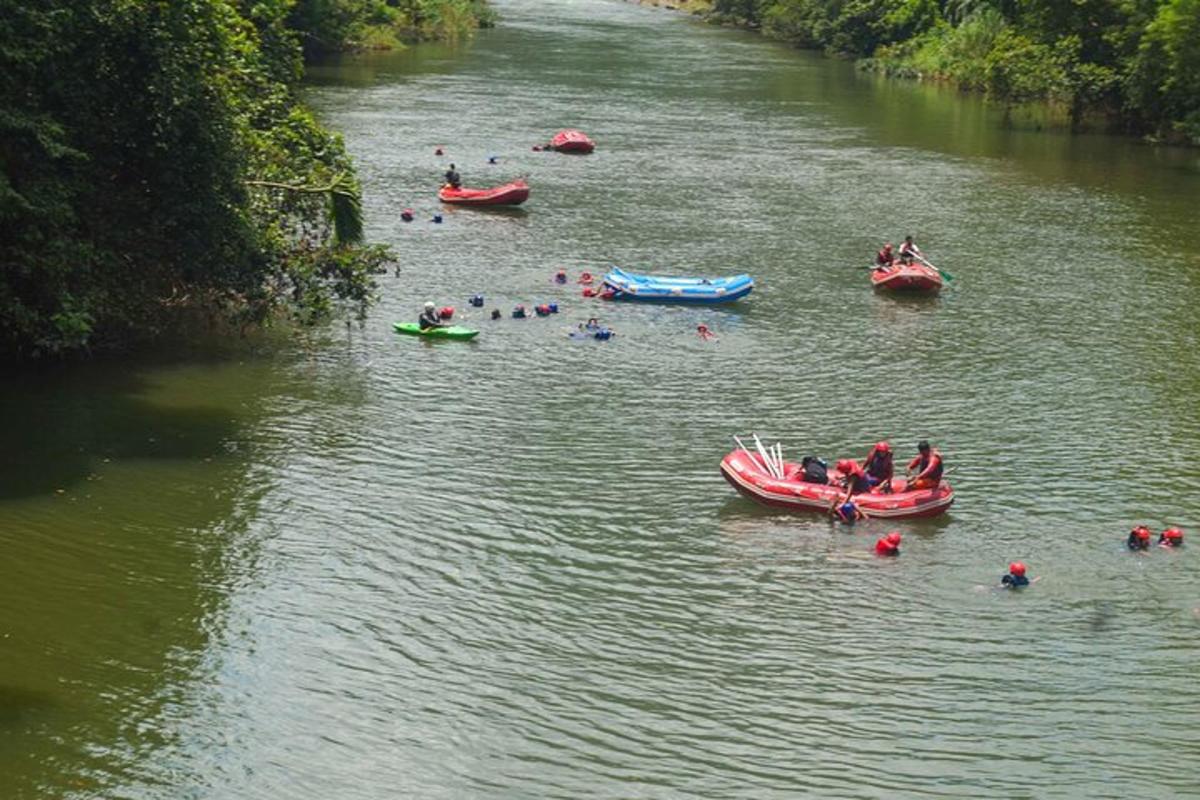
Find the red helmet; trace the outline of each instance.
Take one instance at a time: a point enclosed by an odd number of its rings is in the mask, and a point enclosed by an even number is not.
[[[1172,527],[1163,531],[1162,535],[1164,539],[1178,541],[1183,540],[1183,531],[1176,527]]]
[[[1145,525],[1141,525],[1134,528],[1131,533],[1139,539],[1144,540],[1148,540],[1151,535],[1150,531]]]
[[[874,448],[877,452],[886,453],[890,453],[890,445],[885,441],[881,441],[876,444]]]
[[[897,547],[901,544],[902,538],[901,534],[897,531],[893,531],[888,533],[885,539],[890,546]]]
[[[1026,571],[1026,566],[1021,562],[1012,562],[1009,566],[1010,573],[1017,576],[1023,576]]]
[[[837,471],[847,475],[851,470],[852,461],[848,459],[842,459],[837,461],[835,466]]]

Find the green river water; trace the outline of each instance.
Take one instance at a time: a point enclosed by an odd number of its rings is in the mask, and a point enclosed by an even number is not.
[[[310,102],[344,136],[362,171],[370,237],[396,246],[402,260],[366,325],[249,341],[7,377],[1,396],[0,530],[6,573],[0,598],[0,798],[263,799],[967,797],[1148,798],[1200,796],[1200,513],[1200,364],[1198,360],[1200,157],[1118,138],[1007,130],[995,109],[935,87],[878,81],[837,62],[665,12],[614,2],[501,0],[501,25],[467,43],[356,57],[312,70]],[[924,437],[945,451],[959,498],[948,516],[837,529],[823,518],[784,515],[737,497],[716,471],[736,432],[783,442],[786,455],[861,456],[872,441],[888,437],[905,458]],[[750,299],[725,310],[599,304],[551,281],[555,269],[598,271],[612,261],[653,272],[755,275]],[[957,281],[939,300],[903,302],[872,294],[862,268],[880,242],[910,233]],[[484,333],[472,344],[424,342],[390,333],[427,299],[460,307],[477,291],[506,317],[467,316]],[[450,159],[473,186],[529,174],[532,198],[518,213],[442,209],[433,193]],[[1192,540],[1182,551],[1125,552],[1123,535],[1141,522],[1182,525]],[[589,158],[530,151],[565,125],[588,130],[600,146]],[[1043,580],[1018,596],[989,589],[1015,557]],[[566,328],[598,314],[619,333],[608,343],[568,340]],[[872,541],[893,526],[906,536],[903,556],[887,562],[868,555]],[[550,319],[509,320],[512,305],[555,301],[563,311]],[[720,339],[703,343],[693,331],[703,321]]]

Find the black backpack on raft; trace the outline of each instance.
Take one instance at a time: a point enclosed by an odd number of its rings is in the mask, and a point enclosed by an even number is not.
[[[828,484],[827,464],[822,460],[814,456],[805,456],[802,460],[801,479],[805,482],[821,484]]]

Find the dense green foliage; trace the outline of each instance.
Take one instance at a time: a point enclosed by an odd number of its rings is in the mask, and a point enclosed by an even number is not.
[[[302,71],[297,35],[286,26],[292,0],[44,0],[38,3],[0,0],[0,357],[9,359],[126,343],[151,336],[185,319],[230,320],[239,324],[262,321],[283,307],[311,320],[325,316],[343,302],[362,309],[372,289],[370,274],[387,257],[383,250],[360,246],[361,222],[353,170],[340,139],[323,129],[298,102],[293,88]]]
[[[476,28],[492,25],[493,17],[483,0],[297,0],[289,18],[289,25],[302,33],[305,52],[309,54],[359,48],[384,48],[397,46],[404,39],[454,39],[467,34]]]
[[[763,28],[766,33],[800,44],[871,60],[866,64],[890,73],[938,78],[1009,101],[1049,101],[1064,105],[1074,123],[1090,112],[1100,112],[1129,129],[1200,144],[1200,0],[713,0],[717,17]]]

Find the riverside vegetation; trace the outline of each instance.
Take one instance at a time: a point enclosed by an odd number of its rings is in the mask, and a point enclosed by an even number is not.
[[[891,75],[942,80],[966,90],[978,91],[1009,104],[1037,102],[1061,113],[1074,128],[1098,117],[1112,128],[1174,142],[1200,144],[1200,0],[712,0],[711,19],[762,29],[765,34],[797,44],[862,59],[862,67]]]
[[[358,182],[341,138],[322,127],[297,96],[305,53],[398,42],[401,38],[456,37],[489,20],[478,0],[48,0],[38,3],[0,1],[0,359],[12,360],[137,344],[185,323],[259,325],[284,313],[308,323],[339,313],[363,314],[373,292],[373,276],[391,256],[386,248],[364,244]]]

